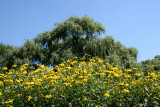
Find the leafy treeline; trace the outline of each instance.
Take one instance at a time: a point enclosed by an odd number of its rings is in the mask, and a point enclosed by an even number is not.
[[[154,71],[160,71],[160,55],[157,55],[153,58],[155,59],[149,60],[149,59],[141,62],[141,66],[142,66],[145,72]]]
[[[88,54],[92,56],[90,57],[98,56],[103,59],[110,62],[111,63],[117,65],[123,65],[126,67],[130,67],[130,65],[136,64],[138,51],[136,48],[130,47],[128,48],[123,45],[118,41],[117,43],[112,36],[107,36],[103,38],[98,37],[103,33],[105,33],[105,29],[103,25],[88,16],[80,17],[75,16],[71,16],[71,17],[63,22],[59,23],[56,23],[54,28],[50,31],[46,31],[37,35],[37,37],[31,40],[26,40],[26,41],[23,46],[17,47],[12,47],[1,44],[1,51],[2,53],[0,54],[1,60],[0,58],[1,67],[6,66],[9,68],[11,68],[13,64],[21,65],[27,62],[31,64],[31,65],[36,64],[52,65],[56,65],[60,63],[76,56],[80,58],[81,58],[86,54]],[[2,48],[3,47],[5,47],[5,49]]]
[[[1,57],[6,53],[13,48],[12,46],[3,44],[4,43],[0,43],[0,57]]]
[[[0,67],[2,67],[6,65],[3,63],[2,62],[3,57],[5,56],[7,56],[7,55],[13,48],[13,46],[2,44],[4,43],[0,43]],[[8,57],[6,57],[6,58],[7,58]]]

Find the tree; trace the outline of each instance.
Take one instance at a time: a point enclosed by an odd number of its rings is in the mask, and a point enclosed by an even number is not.
[[[44,51],[42,47],[38,44],[34,43],[33,41],[27,40],[26,40],[25,44],[20,47],[19,49],[19,53],[18,54],[20,55],[16,56],[22,59],[25,59],[29,62],[34,62],[32,63],[36,62],[40,62],[39,63],[45,62],[45,58],[46,58],[43,51]]]
[[[0,56],[2,57],[5,53],[13,48],[13,46],[2,44],[4,43],[0,43]]]
[[[71,48],[72,52],[76,54],[80,54],[82,51],[82,46],[80,46],[80,42],[81,44],[87,40],[89,40],[89,38],[99,36],[97,35],[101,35],[100,34],[105,32],[105,29],[101,23],[96,22],[91,18],[87,16],[82,17],[80,18],[76,16],[73,16],[71,17],[65,21],[61,23],[57,23],[54,29],[53,30],[51,36],[52,34],[52,39],[55,40],[55,39],[57,40],[61,40],[65,43],[67,44],[68,42],[68,48]]]
[[[131,47],[127,48],[124,46],[119,42],[115,42],[113,37],[109,36],[107,36],[103,38],[99,38],[98,36],[105,32],[105,29],[101,23],[96,22],[91,18],[89,16],[79,17],[75,16],[71,16],[71,17],[63,22],[55,24],[55,26],[52,31],[46,31],[37,35],[37,37],[32,40],[27,40],[24,45],[20,47],[16,47],[9,51],[5,51],[2,59],[1,60],[1,65],[3,62],[3,66],[7,66],[7,67],[11,68],[13,64],[21,65],[22,64],[28,62],[34,64],[41,63],[39,64],[52,65],[56,65],[66,60],[74,57],[75,56],[82,57],[86,54],[88,54],[92,56],[90,57],[98,56],[103,59],[105,59],[111,63],[118,65],[125,65],[129,67],[131,66],[129,65],[136,62],[138,52],[137,49]]]
[[[91,18],[87,16],[81,17],[73,16],[61,23],[57,23],[55,24],[55,28],[51,31],[47,31],[43,33],[40,33],[34,40],[35,43],[41,45],[44,51],[45,56],[46,58],[46,62],[50,62],[54,61],[54,63],[59,63],[65,59],[71,58],[72,57],[76,54],[80,57],[82,57],[84,55],[83,51],[83,47],[87,42],[90,38],[95,37],[95,38],[102,33],[106,32],[105,31],[105,29],[101,23],[96,22]],[[64,55],[66,54],[70,55],[68,56]]]
[[[149,71],[158,71],[156,72],[160,71],[160,55],[157,55],[153,58],[155,59],[151,59],[150,61],[150,59],[143,61],[141,61],[142,68],[143,68],[146,73]]]
[[[3,58],[6,54],[7,53],[13,49],[15,47],[8,45],[6,45],[2,43],[0,43],[0,70],[5,64],[3,62]]]
[[[45,62],[45,58],[46,58],[44,54],[43,53],[43,48],[41,48],[41,46],[29,40],[28,39],[25,43],[25,44],[20,47],[14,47],[8,51],[6,51],[3,55],[3,56],[0,60],[1,67],[6,66],[10,69],[11,69],[13,64],[19,65],[19,66],[25,63],[32,63],[30,64],[39,63],[44,63],[42,62],[48,63],[46,62]]]
[[[103,59],[106,59],[107,61],[116,65],[123,65],[127,67],[131,67],[129,66],[137,61],[138,50],[135,48],[131,47],[127,48],[119,42],[115,42],[113,37],[111,36],[107,36],[103,38],[99,38],[91,39],[89,40],[85,46],[84,44],[84,50],[83,50],[85,54],[89,54],[90,55],[93,57],[94,56],[98,56]]]

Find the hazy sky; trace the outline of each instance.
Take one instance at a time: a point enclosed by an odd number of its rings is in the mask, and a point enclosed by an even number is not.
[[[138,61],[154,58],[155,55],[160,55],[160,0],[0,0],[0,43],[9,44],[15,46],[21,46],[26,41],[23,39],[30,39],[35,38],[38,34],[48,30],[52,30],[54,27],[54,23],[60,22],[64,21],[71,16],[74,15],[81,17],[81,16],[88,15],[96,21],[102,23],[106,29],[106,34],[101,36],[103,37],[107,35],[113,35],[116,41],[121,41],[121,43],[127,47],[136,47],[139,51],[139,56]]]

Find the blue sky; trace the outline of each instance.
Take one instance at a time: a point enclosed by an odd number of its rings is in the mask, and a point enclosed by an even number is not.
[[[96,21],[102,23],[106,30],[106,34],[100,36],[104,37],[106,35],[113,35],[116,41],[120,41],[124,45],[127,47],[134,47],[139,50],[139,54],[138,61],[150,59],[153,59],[155,55],[160,55],[160,0],[0,0],[0,43],[9,44],[15,46],[21,46],[26,41],[23,39],[30,39],[35,38],[38,34],[48,30],[52,30],[54,27],[54,23],[60,22],[64,21],[71,16],[74,15],[81,17],[81,16],[88,15]]]

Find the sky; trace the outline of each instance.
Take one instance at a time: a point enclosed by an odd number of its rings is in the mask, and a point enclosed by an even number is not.
[[[84,17],[83,16],[87,15],[92,18],[97,22],[101,22],[106,29],[106,33],[99,37],[104,37],[107,35],[112,35],[116,41],[120,41],[124,45],[127,47],[133,47],[138,49],[139,53],[138,58],[138,62],[143,61],[149,59],[153,59],[155,55],[160,55],[160,0],[0,0],[0,43],[8,44],[14,46],[18,47],[23,45],[26,39],[32,39],[36,37],[39,33],[43,33],[44,31],[48,31],[53,29],[55,23],[59,23],[64,21],[72,16]]]

